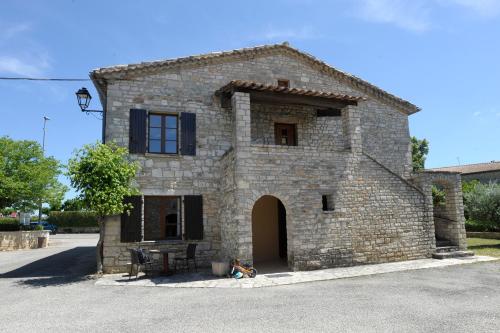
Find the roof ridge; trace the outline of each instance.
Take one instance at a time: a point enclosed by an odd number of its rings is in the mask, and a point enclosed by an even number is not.
[[[482,165],[487,164],[485,165],[496,164],[496,163],[500,164],[500,161],[493,160],[488,162],[473,163],[469,164],[465,164],[449,166],[441,167],[431,168],[428,170],[433,170],[449,168],[453,168],[470,166],[477,165]]]
[[[293,54],[319,67],[340,80],[348,81],[346,83],[358,89],[362,89],[366,93],[390,103],[392,103],[398,106],[407,113],[410,114],[420,111],[420,108],[410,102],[388,92],[354,75],[336,68],[308,53],[290,46],[288,42],[280,44],[268,44],[231,50],[208,53],[175,58],[130,64],[98,68],[90,72],[90,76],[99,90],[105,91],[106,82],[100,79],[107,75],[118,74],[125,72],[141,71],[155,69],[160,66],[171,66],[197,62],[209,61],[225,57],[234,56],[243,56],[252,53],[276,50],[280,49]]]
[[[255,51],[264,48],[269,49],[280,46],[287,46],[290,48],[289,44],[284,44],[287,42],[280,44],[265,44],[259,45],[252,47],[245,47],[236,49],[210,52],[205,53],[201,53],[172,58],[167,58],[148,61],[143,61],[135,63],[127,64],[121,64],[96,68],[91,71],[91,73],[98,71],[105,71],[109,69],[113,69],[119,67],[121,69],[125,69],[130,66],[147,65],[152,65],[160,63],[173,62],[188,60],[193,60],[197,59],[201,57],[218,57],[230,54],[236,54],[240,52],[251,51],[251,50]]]

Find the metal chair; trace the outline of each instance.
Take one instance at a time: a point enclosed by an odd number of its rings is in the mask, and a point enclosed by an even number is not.
[[[149,274],[148,273],[152,271],[153,262],[152,261],[146,250],[136,249],[129,249],[129,250],[131,257],[131,262],[129,263],[130,267],[129,274],[129,279],[130,279],[134,270],[134,266],[135,266],[136,280],[138,277],[138,273],[142,270],[147,275]],[[142,251],[143,254],[142,259],[139,255],[139,251]]]
[[[177,262],[183,262],[185,267],[186,267],[187,271],[189,271],[189,260],[192,260],[194,264],[195,272],[197,272],[196,257],[196,251],[197,243],[191,243],[189,244],[188,244],[185,257],[175,257],[174,260],[174,271],[177,271]]]

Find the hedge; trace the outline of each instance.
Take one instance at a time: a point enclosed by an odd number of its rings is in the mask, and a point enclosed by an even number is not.
[[[52,224],[56,225],[60,228],[77,227],[98,227],[98,224],[96,214],[92,212],[82,211],[53,211],[49,213],[48,222]]]
[[[32,230],[31,226],[27,225],[21,225],[17,219],[9,218],[0,218],[0,231],[11,231],[28,230]]]
[[[0,231],[18,231],[21,229],[21,225],[20,224],[17,220],[10,218],[1,218],[0,221]]]
[[[465,225],[466,231],[475,232],[500,232],[500,227],[496,223],[488,221],[477,221],[469,219],[465,221]]]
[[[1,217],[0,220],[0,224],[3,223],[17,223],[18,221],[18,220],[13,218],[7,217]]]

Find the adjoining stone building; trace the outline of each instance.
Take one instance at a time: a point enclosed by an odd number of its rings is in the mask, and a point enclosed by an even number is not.
[[[491,161],[491,162],[472,164],[444,167],[429,169],[432,171],[444,171],[460,173],[461,177],[464,182],[475,180],[487,184],[491,182],[496,183],[500,183],[500,161]]]
[[[183,251],[187,243],[198,242],[197,256],[204,265],[215,259],[241,258],[258,266],[260,262],[283,260],[294,270],[376,263],[431,257],[436,250],[436,235],[462,250],[466,248],[460,177],[457,173],[412,172],[408,116],[420,110],[416,106],[354,76],[338,70],[307,54],[294,49],[285,43],[175,59],[97,69],[90,73],[105,109],[103,125],[104,139],[129,148],[130,158],[141,165],[136,182],[144,196],[130,198],[135,207],[131,215],[111,218],[106,222],[103,254],[105,272],[124,271],[129,260],[128,247],[164,248]],[[445,224],[434,225],[431,189],[432,182],[442,182],[449,193],[448,219]]]

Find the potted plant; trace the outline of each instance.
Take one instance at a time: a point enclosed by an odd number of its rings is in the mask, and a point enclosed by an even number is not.
[[[218,276],[226,276],[229,272],[229,260],[226,260],[222,258],[218,258],[220,259],[212,261],[212,271],[213,275]]]

